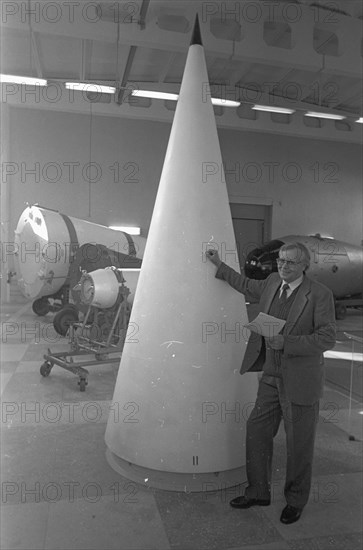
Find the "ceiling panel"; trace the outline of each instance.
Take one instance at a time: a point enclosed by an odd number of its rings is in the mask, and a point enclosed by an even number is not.
[[[220,94],[247,102],[280,100],[294,103],[298,109],[322,107],[362,117],[362,19],[363,2],[352,0],[304,0],[267,2],[263,0],[252,1],[254,12],[246,11],[246,1],[204,2],[196,0],[143,0],[88,3],[89,9],[84,13],[82,3],[59,2],[59,6],[73,4],[75,17],[70,18],[68,10],[56,10],[56,3],[50,3],[53,9],[42,14],[40,2],[29,0],[29,4],[39,11],[37,16],[28,14],[26,9],[20,10],[15,17],[8,17],[1,31],[2,55],[2,72],[13,74],[40,76],[46,79],[106,82],[113,83],[119,89],[109,102],[119,104],[122,100],[122,91],[135,84],[147,83],[153,89],[178,92],[184,70],[189,43],[197,10],[199,14],[210,84],[228,86],[227,92],[220,87]],[[288,16],[294,6],[302,14],[295,22],[289,21]],[[251,13],[260,14],[256,21],[251,21]],[[27,2],[18,0],[19,6],[28,6]],[[60,17],[53,21],[48,19],[59,13]],[[277,17],[271,17],[272,4]]]
[[[93,41],[89,48],[88,56],[84,50],[84,54],[86,58],[86,80],[99,80],[114,81],[116,76],[118,60],[118,56],[126,55],[126,49],[122,52],[117,46],[117,44],[105,43],[98,41]]]
[[[78,79],[81,61],[81,40],[77,38],[62,37],[58,35],[54,36],[47,34],[38,34],[39,55],[42,67],[42,73],[44,78],[67,79]]]
[[[186,58],[186,52],[181,53],[174,53],[171,58],[171,60],[167,69],[164,80],[165,83],[178,83],[180,84],[184,70],[185,66]]]
[[[35,69],[33,61],[32,63],[31,44],[31,39],[30,32],[26,33],[17,29],[4,27],[1,31],[1,72],[6,73],[27,76],[36,76],[34,71]]]
[[[141,47],[138,47],[134,58],[132,68],[129,75],[129,80],[151,82],[159,82],[159,75],[163,70],[165,66],[169,62],[170,52],[157,49],[149,49]]]

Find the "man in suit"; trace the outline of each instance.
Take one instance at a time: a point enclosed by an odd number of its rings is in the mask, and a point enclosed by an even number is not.
[[[268,338],[259,337],[257,348],[255,334],[251,335],[240,374],[248,370],[263,370],[255,405],[247,422],[246,451],[247,487],[244,495],[230,501],[231,506],[243,509],[253,506],[269,506],[271,499],[271,471],[273,447],[273,439],[283,418],[286,435],[287,463],[284,493],[287,504],[283,510],[280,519],[282,523],[289,524],[298,520],[308,500],[310,490],[315,436],[319,413],[319,401],[323,388],[323,352],[335,346],[336,330],[333,295],[327,287],[311,279],[305,274],[310,264],[309,250],[302,244],[297,242],[283,245],[279,250],[278,273],[273,273],[265,280],[250,279],[234,270],[221,261],[217,251],[208,249],[205,256],[217,266],[216,277],[224,280],[249,300],[259,301],[261,311],[285,320],[286,324],[279,335]]]

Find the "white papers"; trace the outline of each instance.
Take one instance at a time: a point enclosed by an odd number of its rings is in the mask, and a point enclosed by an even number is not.
[[[264,313],[260,312],[256,318],[244,326],[251,331],[260,335],[271,338],[279,334],[281,330],[285,325],[286,321]]]

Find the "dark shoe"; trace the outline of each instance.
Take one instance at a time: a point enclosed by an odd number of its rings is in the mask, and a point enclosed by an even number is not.
[[[270,500],[259,499],[249,498],[245,496],[240,496],[230,501],[230,505],[233,507],[243,509],[249,508],[253,506],[269,506],[270,504]]]
[[[302,511],[301,509],[288,505],[283,509],[280,519],[281,522],[285,524],[290,524],[295,522],[298,521],[301,515]]]

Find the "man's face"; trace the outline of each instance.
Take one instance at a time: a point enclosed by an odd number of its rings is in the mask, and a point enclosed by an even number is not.
[[[278,271],[280,276],[286,283],[290,283],[299,278],[302,274],[306,268],[306,263],[301,251],[298,249],[290,249],[279,252],[279,257],[277,260]]]

